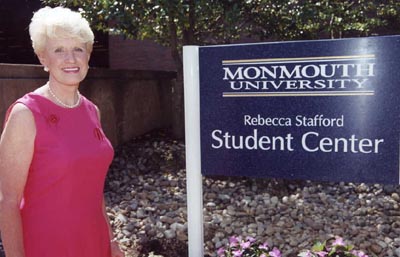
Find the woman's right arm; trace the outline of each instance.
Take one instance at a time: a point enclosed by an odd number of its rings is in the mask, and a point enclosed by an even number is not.
[[[23,104],[16,104],[12,109],[9,116],[0,139],[0,226],[1,236],[5,252],[7,257],[25,257],[23,239],[23,235],[21,217],[19,209],[33,154],[34,145],[34,141],[36,133],[36,129],[33,115],[29,109]]]

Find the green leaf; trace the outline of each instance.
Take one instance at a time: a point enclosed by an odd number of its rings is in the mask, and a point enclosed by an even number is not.
[[[318,242],[314,244],[312,248],[312,251],[315,252],[323,251],[325,247],[326,243],[327,242],[320,243],[322,242]]]

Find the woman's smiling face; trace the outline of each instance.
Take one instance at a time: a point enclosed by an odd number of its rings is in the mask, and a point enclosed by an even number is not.
[[[78,86],[81,81],[85,78],[89,67],[88,64],[90,57],[90,53],[87,48],[86,44],[77,39],[71,38],[48,38],[46,42],[46,48],[42,53],[38,54],[40,62],[46,67],[48,68],[50,76],[50,81],[64,85],[71,86]]]

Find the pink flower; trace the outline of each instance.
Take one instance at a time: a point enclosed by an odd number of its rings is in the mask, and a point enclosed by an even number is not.
[[[317,255],[321,257],[326,257],[324,256],[328,255],[328,252],[322,251],[318,251],[320,252],[316,252]]]
[[[305,253],[300,256],[308,257],[312,257],[313,256],[311,251],[310,250],[306,250],[306,251],[302,253]]]
[[[234,251],[232,252],[234,257],[241,257],[243,252],[243,250],[239,250],[241,249]]]
[[[281,253],[278,248],[274,247],[273,249],[269,247],[267,240],[262,244],[254,238],[250,236],[246,236],[245,239],[240,236],[232,236],[229,238],[229,242],[228,246],[220,247],[217,251],[217,256],[220,257],[278,257],[282,257]],[[309,257],[315,257],[313,255]],[[308,257],[307,255],[302,257]]]
[[[229,243],[230,247],[236,247],[238,244],[240,239],[242,238],[238,237],[238,238],[234,236],[232,236],[231,238],[230,236]]]
[[[363,251],[359,251],[353,250],[351,253],[356,256],[359,257],[368,257],[368,255],[366,255]]]
[[[239,245],[243,248],[241,249],[245,249],[250,248],[251,244],[250,241],[246,241],[248,242],[243,242]]]
[[[269,248],[268,242],[264,242],[263,244],[259,246],[259,249],[264,250],[268,250]]]
[[[225,249],[226,248],[222,247],[218,249],[217,254],[219,257],[225,257]]]
[[[255,238],[248,236],[247,235],[246,240],[250,242],[250,243],[254,243],[256,240]]]
[[[269,252],[269,255],[272,257],[281,257],[281,254],[279,250],[278,250],[275,246],[271,252]]]
[[[342,238],[341,237],[337,237],[336,240],[331,244],[334,246],[345,246],[345,244]]]

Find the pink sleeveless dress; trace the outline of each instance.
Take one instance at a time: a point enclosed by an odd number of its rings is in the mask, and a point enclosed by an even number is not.
[[[20,208],[22,220],[24,241],[26,257],[111,257],[110,241],[107,223],[102,210],[103,191],[106,174],[113,157],[114,152],[110,143],[103,133],[94,104],[82,96],[81,103],[78,107],[70,109],[58,106],[48,99],[35,93],[29,93],[15,102],[25,104],[30,109],[34,117],[37,131],[34,146],[34,153],[27,180],[23,197]]]

